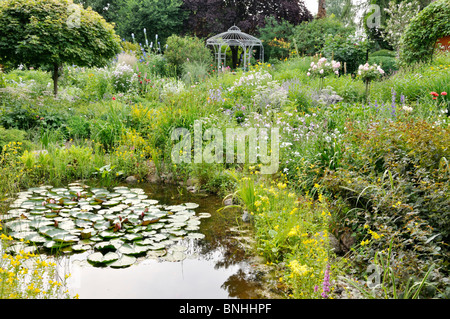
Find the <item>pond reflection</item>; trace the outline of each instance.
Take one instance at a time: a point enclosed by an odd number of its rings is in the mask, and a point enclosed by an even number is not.
[[[258,273],[249,260],[247,253],[235,238],[240,234],[232,230],[249,227],[242,223],[234,211],[216,212],[221,206],[221,199],[215,196],[198,196],[185,191],[181,193],[176,187],[153,185],[137,185],[148,194],[149,198],[159,200],[160,204],[174,205],[185,202],[194,202],[200,205],[195,211],[199,213],[205,212],[210,213],[212,217],[202,219],[199,231],[206,236],[202,239],[182,239],[177,244],[185,247],[186,258],[182,261],[172,262],[154,258],[144,257],[139,258],[136,264],[124,269],[100,268],[92,266],[86,262],[86,257],[89,252],[67,256],[62,259],[59,264],[62,272],[72,274],[68,281],[70,294],[78,294],[80,298],[100,298],[105,299],[122,298],[261,298],[259,291],[261,283]]]

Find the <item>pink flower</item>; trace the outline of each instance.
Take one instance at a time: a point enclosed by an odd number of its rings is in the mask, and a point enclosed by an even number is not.
[[[443,96],[446,96],[447,94],[447,92],[441,92],[442,97]]]

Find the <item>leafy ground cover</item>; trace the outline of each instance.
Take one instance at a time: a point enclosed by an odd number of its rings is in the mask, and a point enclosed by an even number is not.
[[[163,55],[149,52],[137,58],[124,54],[104,68],[83,68],[65,65],[60,78],[58,98],[53,97],[51,73],[24,66],[1,74],[0,111],[0,156],[2,213],[6,212],[12,195],[21,190],[43,184],[62,186],[80,180],[89,180],[101,187],[111,187],[127,180],[188,185],[192,191],[209,192],[232,199],[234,206],[239,206],[253,225],[256,242],[254,249],[277,273],[276,288],[288,298],[449,298],[448,278],[450,183],[450,136],[449,128],[450,56],[445,54],[434,56],[433,63],[401,68],[398,72],[370,81],[370,91],[362,77],[332,72],[326,77],[311,77],[308,70],[318,63],[319,58],[293,56],[275,64],[255,63],[248,72],[213,69],[212,65],[192,61],[183,67],[180,77],[166,67]],[[213,128],[225,134],[227,128],[280,128],[279,167],[275,174],[261,174],[262,163],[187,162],[173,163],[172,152],[176,143],[171,137],[175,128],[184,128],[192,133],[200,120],[202,133]],[[8,291],[2,297],[15,294]]]

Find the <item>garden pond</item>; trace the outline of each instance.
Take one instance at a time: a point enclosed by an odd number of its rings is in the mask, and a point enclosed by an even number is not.
[[[81,298],[273,298],[277,295],[270,286],[274,283],[273,275],[251,250],[251,227],[243,222],[238,212],[232,209],[217,211],[223,205],[220,197],[203,194],[194,194],[174,186],[163,186],[154,184],[124,185],[108,188],[92,187],[79,183],[73,183],[63,187],[39,186],[19,193],[7,212],[1,218],[9,235],[15,239],[15,244],[9,247],[10,252],[39,250],[41,254],[55,255],[58,275],[63,278],[70,273],[67,283],[70,293]]]

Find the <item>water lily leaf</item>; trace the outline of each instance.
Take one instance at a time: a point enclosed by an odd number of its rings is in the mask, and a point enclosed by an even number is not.
[[[186,231],[196,231],[200,229],[200,227],[198,226],[191,225],[184,228]]]
[[[75,221],[75,225],[78,227],[83,228],[91,228],[93,224],[91,221],[87,220],[80,219],[76,219]]]
[[[123,233],[110,231],[104,230],[106,231],[101,231],[99,234],[99,236],[105,239],[111,239],[120,237],[122,234]]]
[[[100,242],[94,245],[94,249],[100,250],[103,251],[115,251],[120,248],[123,244],[123,242],[121,241],[110,240],[112,241],[108,241]]]
[[[142,235],[136,234],[127,234],[123,236],[123,237],[129,241],[133,241],[142,239],[143,237]]]
[[[161,258],[165,260],[165,261],[174,262],[178,262],[183,260],[186,259],[187,255],[184,252],[180,251],[168,251],[166,255]]]
[[[53,240],[57,242],[72,243],[76,242],[80,239],[78,237],[73,235],[69,233],[63,233],[52,236],[52,240]]]
[[[142,225],[145,226],[146,226],[150,224],[158,222],[161,218],[162,217],[151,214],[147,214],[146,216],[145,214],[142,220]]]
[[[149,249],[154,250],[158,250],[163,249],[167,246],[161,243],[153,243],[153,244],[149,246]]]
[[[162,228],[166,225],[163,223],[157,222],[159,223],[155,223],[148,226],[149,228],[147,229],[157,230]]]
[[[134,264],[135,263],[137,259],[133,256],[123,255],[119,259],[109,265],[112,268],[125,268],[130,266]]]
[[[98,231],[92,228],[86,228],[81,231],[80,235],[82,239],[87,239],[92,237],[96,235]]]
[[[155,243],[154,242],[151,238],[146,238],[142,240],[138,240],[134,242],[136,245],[149,246]]]
[[[152,236],[152,240],[159,242],[160,241],[168,238],[168,236],[164,234],[154,234],[156,235]]]
[[[31,227],[31,221],[27,220],[19,219],[17,220],[10,221],[6,223],[5,222],[5,227],[6,227],[12,231],[15,232],[28,231],[32,230]]]
[[[95,265],[102,265],[110,263],[119,260],[120,256],[116,253],[112,252],[109,252],[104,255],[100,252],[94,252],[87,257],[87,261],[92,264]]]
[[[206,236],[204,234],[200,233],[188,233],[187,237],[193,239],[202,239]]]
[[[168,252],[164,249],[159,249],[161,250],[152,250],[147,252],[147,257],[150,258],[154,258],[156,259],[161,257],[165,255]]]
[[[119,252],[125,255],[135,256],[139,256],[147,254],[146,253],[150,248],[150,246],[142,245],[137,245],[135,246],[127,244],[124,244],[119,248]]]
[[[158,202],[158,200],[147,199],[143,199],[145,200],[142,200],[142,203],[149,205],[156,205]]]
[[[120,204],[120,201],[116,200],[109,200],[104,202],[103,201],[102,206],[108,207],[112,207]]]
[[[11,232],[8,234],[14,239],[19,240],[23,240],[28,236],[34,234],[35,234],[35,232],[30,230],[30,231]]]
[[[206,212],[201,212],[203,213],[199,213],[198,217],[201,218],[207,218],[211,217],[211,214]]]
[[[82,244],[78,244],[71,246],[73,251],[78,252],[86,251],[92,248],[91,247],[90,245]]]
[[[166,211],[170,211],[174,213],[180,211],[182,211],[186,209],[186,207],[182,205],[173,205],[165,207],[165,208]]]
[[[184,206],[189,209],[194,209],[199,207],[199,204],[195,203],[185,203]]]
[[[23,253],[32,253],[36,251],[38,247],[34,246],[28,246],[23,243],[18,243],[13,245],[12,245],[7,248],[7,252],[11,254],[15,254],[17,255]]]
[[[33,232],[25,237],[24,239],[31,242],[31,243],[38,244],[44,244],[46,241],[47,243],[47,238],[39,234],[40,233]]]
[[[58,235],[69,235],[69,232],[65,230],[50,226],[39,227],[39,232],[44,235],[52,238]]]

